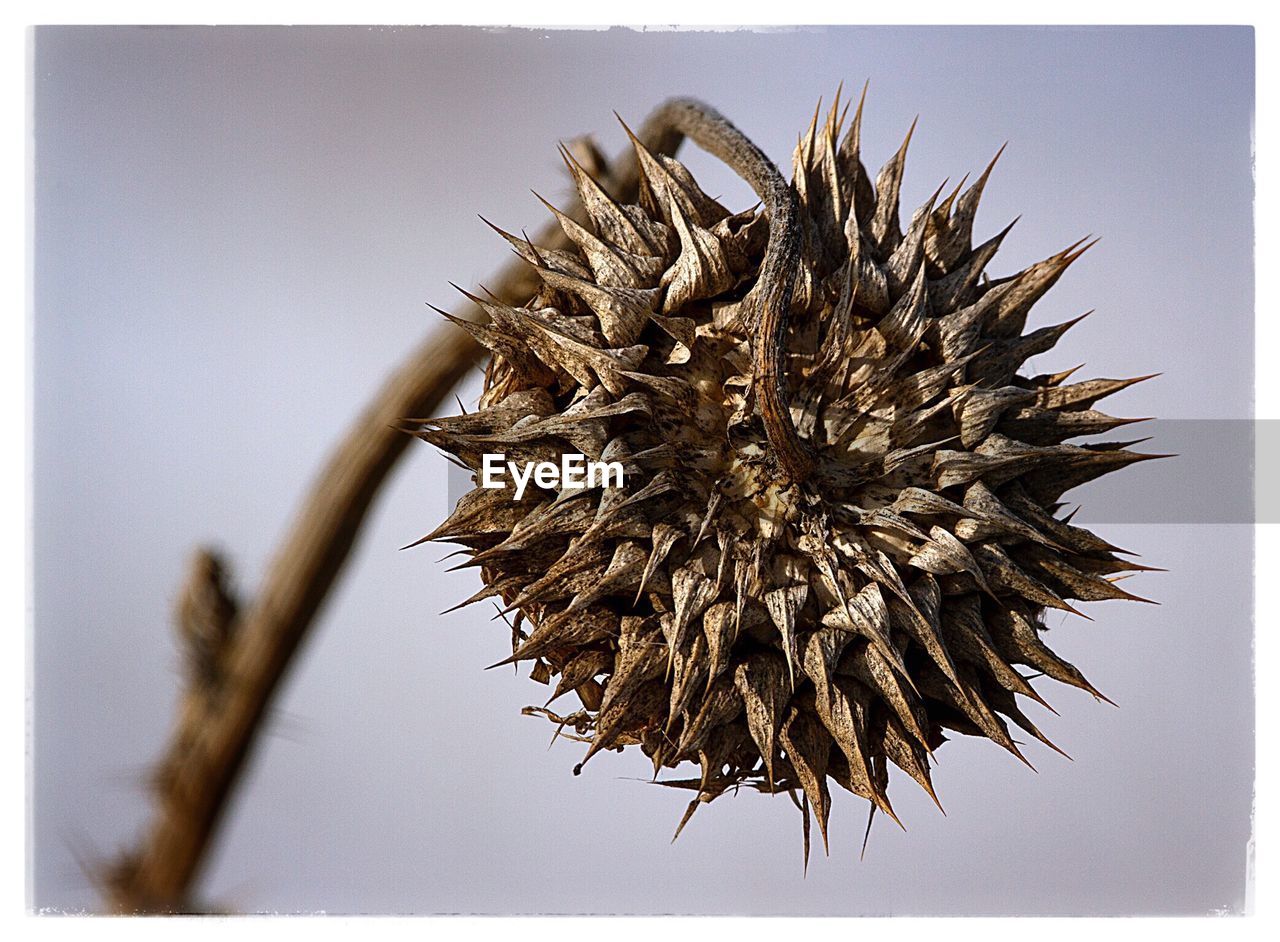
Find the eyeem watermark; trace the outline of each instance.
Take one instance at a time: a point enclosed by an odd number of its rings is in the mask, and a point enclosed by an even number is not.
[[[481,487],[489,489],[501,489],[508,486],[504,478],[509,476],[515,485],[515,500],[521,499],[530,480],[538,487],[551,490],[622,487],[624,483],[624,469],[620,462],[588,461],[585,455],[578,453],[563,454],[559,465],[550,461],[520,463],[506,460],[505,454],[485,453],[482,458]]]
[[[1244,525],[1280,523],[1280,489],[1270,483],[1280,479],[1280,419],[1245,419],[1157,419],[1133,428],[1151,439],[1131,447],[1136,452],[1176,455],[1165,460],[1145,461],[1072,488],[1061,498],[1067,505],[1059,515],[1078,510],[1071,522],[1092,528],[1097,525]],[[478,467],[470,468],[445,462],[447,506],[452,510],[461,498],[477,487]],[[512,478],[502,455],[498,455],[492,472],[497,488]],[[585,477],[587,462],[576,455],[566,455],[574,469],[571,478]],[[621,481],[620,472],[611,468],[610,487]],[[1103,437],[1110,439],[1139,437],[1116,432]],[[535,471],[525,477],[526,486],[533,484]],[[564,462],[557,454],[551,467]]]

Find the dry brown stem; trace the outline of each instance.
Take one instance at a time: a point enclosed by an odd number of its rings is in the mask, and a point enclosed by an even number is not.
[[[213,681],[193,681],[183,700],[175,731],[155,777],[155,811],[139,846],[114,864],[103,879],[110,906],[118,913],[192,912],[199,909],[190,891],[230,796],[251,752],[272,698],[349,555],[376,494],[412,438],[399,429],[405,417],[429,415],[479,357],[482,349],[464,332],[448,326],[434,333],[396,370],[354,424],[317,477],[253,601],[243,605],[217,657],[218,675]],[[651,151],[673,155],[684,136],[670,104],[657,108],[638,134]],[[522,303],[535,291],[536,274],[518,259],[507,265],[489,287],[503,302]],[[638,184],[637,161],[630,153],[611,170],[602,167],[601,181],[619,200],[634,200]],[[567,243],[558,227],[541,234],[540,244],[556,248]],[[200,596],[212,587],[195,578],[183,596]],[[588,166],[595,154],[585,149],[581,161]],[[466,316],[481,317],[475,308]]]
[[[797,433],[790,415],[784,372],[784,339],[800,257],[799,209],[795,191],[760,148],[716,110],[696,100],[679,98],[663,105],[672,125],[740,175],[760,197],[769,221],[769,242],[753,292],[757,297],[754,318],[753,370],[761,416],[772,453],[788,480],[801,483],[813,469],[813,456]]]

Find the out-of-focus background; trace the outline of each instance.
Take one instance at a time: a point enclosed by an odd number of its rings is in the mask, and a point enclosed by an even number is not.
[[[321,28],[39,28],[33,45],[35,131],[33,901],[38,909],[81,911],[100,905],[82,865],[132,845],[149,813],[144,781],[167,741],[181,679],[169,615],[192,545],[210,541],[229,551],[240,589],[251,593],[314,471],[394,364],[437,322],[425,304],[456,305],[448,280],[471,286],[496,272],[508,249],[476,216],[531,233],[547,216],[528,189],[556,201],[570,192],[554,143],[590,131],[609,154],[625,143],[612,111],[635,123],[669,94],[699,95],[726,113],[784,167],[819,98],[871,79],[862,150],[874,173],[919,113],[904,189],[905,214],[944,181],[975,173],[1009,140],[978,215],[981,237],[1023,214],[992,269],[1008,274],[1092,232],[1103,237],[1033,311],[1033,328],[1098,308],[1033,368],[1048,372],[1086,361],[1088,376],[1164,375],[1107,401],[1116,415],[1240,421],[1252,417],[1252,32],[1244,28],[877,28],[686,32]],[[505,652],[509,631],[483,608],[438,614],[476,589],[474,572],[446,573],[437,547],[398,552],[446,514],[446,461],[420,443],[385,490],[353,560],[287,681],[198,889],[202,900],[247,911],[558,913],[1233,913],[1244,907],[1253,777],[1252,528],[1225,522],[1096,523],[1103,536],[1168,569],[1128,583],[1163,604],[1091,603],[1093,620],[1051,619],[1054,646],[1121,706],[1117,710],[1057,684],[1043,689],[1062,715],[1033,717],[1076,761],[1030,745],[1036,775],[986,741],[956,740],[941,750],[934,780],[949,817],[903,778],[893,793],[906,833],[879,819],[859,862],[865,803],[837,796],[830,859],[815,858],[802,877],[799,814],[785,798],[744,794],[701,810],[674,846],[668,840],[689,796],[650,785],[644,757],[607,755],[573,778],[581,746],[563,741],[548,749],[551,727],[518,711],[548,695],[522,673],[482,670]],[[737,209],[754,202],[745,186],[692,147],[681,153],[706,188]],[[1149,503],[1159,474],[1139,464],[1106,486]]]

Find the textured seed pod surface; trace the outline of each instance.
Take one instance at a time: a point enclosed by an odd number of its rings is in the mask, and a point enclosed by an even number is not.
[[[1040,676],[1100,695],[1078,670],[1047,647],[1042,620],[1046,608],[1075,613],[1072,602],[1136,597],[1116,585],[1118,575],[1145,568],[1059,513],[1059,497],[1069,488],[1146,457],[1119,443],[1069,444],[1126,424],[1093,408],[1098,400],[1137,381],[1019,374],[1024,360],[1049,350],[1075,321],[1027,332],[1028,311],[1087,247],[1078,243],[1007,278],[986,274],[1007,229],[974,246],[974,218],[991,166],[970,185],[936,193],[902,225],[898,206],[908,142],[871,179],[860,159],[861,102],[847,128],[838,103],[800,139],[787,196],[796,213],[785,220],[777,202],[734,214],[704,193],[685,166],[634,141],[642,175],[637,203],[620,204],[566,151],[564,155],[585,213],[581,223],[552,207],[572,248],[556,251],[501,233],[538,274],[541,288],[519,308],[476,297],[489,323],[457,322],[492,352],[479,412],[424,423],[418,433],[479,475],[484,454],[558,463],[566,452],[624,466],[623,487],[513,489],[476,487],[428,538],[458,543],[480,571],[484,586],[469,602],[495,596],[514,624],[510,662],[525,662],[554,695],[540,712],[588,744],[583,763],[602,750],[638,746],[660,774],[689,762],[699,768],[664,781],[694,793],[681,827],[697,807],[741,785],[793,796],[814,817],[825,843],[833,783],[896,820],[887,789],[892,767],[934,796],[929,767],[947,731],[988,738],[1025,762],[1015,738],[1025,733],[1056,749],[1023,710],[1029,700],[1048,706],[1031,681]]]

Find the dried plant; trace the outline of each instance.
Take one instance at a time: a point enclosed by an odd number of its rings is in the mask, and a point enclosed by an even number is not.
[[[484,584],[468,602],[496,596],[513,619],[513,661],[531,663],[533,679],[555,685],[544,714],[589,743],[583,763],[602,750],[639,746],[659,771],[695,761],[701,775],[665,782],[695,792],[680,828],[700,805],[740,786],[790,794],[803,807],[806,860],[811,810],[826,842],[832,781],[896,820],[886,785],[893,765],[934,796],[929,764],[946,730],[988,738],[1026,762],[1007,723],[1056,749],[1023,711],[1019,696],[1049,706],[1019,666],[1102,697],[1083,675],[1044,644],[1044,610],[1077,611],[1067,600],[1136,599],[1115,583],[1122,573],[1148,568],[1120,557],[1126,552],[1059,516],[1059,497],[1069,488],[1146,457],[1121,443],[1065,444],[1127,423],[1092,406],[1138,379],[1067,382],[1072,371],[1027,377],[1017,371],[1079,320],[1024,333],[1029,309],[1089,246],[1080,242],[1007,278],[985,274],[1009,228],[974,247],[970,233],[991,165],[969,187],[937,192],[900,227],[899,193],[910,134],[873,181],[860,161],[861,100],[846,131],[838,97],[824,121],[817,112],[795,151],[792,183],[730,122],[703,104],[681,99],[664,106],[671,125],[739,173],[761,197],[761,206],[734,214],[704,193],[686,167],[632,139],[641,171],[636,202],[615,201],[578,158],[562,152],[588,218],[576,221],[549,204],[570,245],[551,249],[498,230],[538,276],[537,288],[520,304],[469,295],[490,322],[452,319],[492,353],[479,412],[419,423],[417,433],[478,474],[487,452],[520,462],[553,461],[570,452],[625,467],[624,487],[496,489],[476,487],[427,539],[460,543]],[[562,716],[549,707],[570,692],[581,704]]]
[[[799,150],[793,187],[729,122],[699,103],[673,99],[649,115],[631,154],[612,164],[580,141],[566,158],[582,199],[534,242],[504,234],[525,262],[503,270],[461,323],[492,352],[481,414],[420,425],[420,434],[465,459],[492,448],[536,458],[572,450],[626,461],[627,489],[558,495],[533,491],[514,504],[500,491],[474,491],[430,538],[458,540],[487,583],[515,614],[513,661],[532,660],[534,676],[583,703],[564,717],[536,707],[596,750],[641,744],[659,769],[698,760],[702,776],[663,783],[696,791],[686,815],[738,784],[803,796],[806,858],[811,804],[826,835],[828,776],[891,814],[886,788],[890,762],[930,788],[927,760],[947,729],[990,737],[1018,753],[1000,714],[1036,734],[1014,697],[1040,698],[1010,665],[1022,665],[1100,696],[1078,671],[1042,644],[1040,614],[1071,599],[1127,597],[1107,575],[1146,568],[1117,558],[1121,551],[1054,514],[1064,489],[1142,457],[1114,444],[1073,448],[1060,442],[1119,425],[1090,406],[1137,379],[1066,384],[1067,374],[1019,378],[1022,360],[1050,348],[1068,325],[1020,336],[1028,309],[1082,250],[1077,246],[1012,277],[991,282],[982,275],[1002,236],[972,249],[969,231],[987,175],[916,214],[903,236],[896,211],[906,144],[872,184],[858,158],[860,107],[838,148],[839,119],[813,123]],[[429,414],[470,366],[480,348],[464,333],[430,337],[391,375],[322,469],[254,598],[233,598],[222,558],[197,551],[177,611],[190,680],[167,751],[154,772],[155,813],[138,845],[97,870],[115,912],[207,911],[191,891],[277,690],[343,565],[377,493],[407,442],[393,427],[402,416]],[[686,134],[743,175],[763,198],[763,211],[729,215],[672,158]]]

